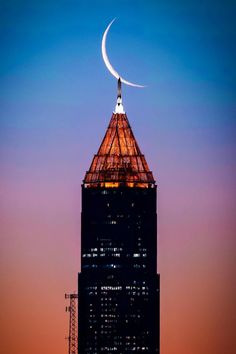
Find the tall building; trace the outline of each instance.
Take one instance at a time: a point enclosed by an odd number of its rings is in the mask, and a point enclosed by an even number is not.
[[[157,272],[157,232],[156,195],[157,189],[153,175],[137,143],[123,108],[121,96],[121,85],[119,80],[117,103],[101,145],[91,164],[90,168],[86,173],[82,187],[81,271],[78,283],[79,306],[78,315],[78,338],[79,354],[105,354],[146,353],[150,354],[159,353],[159,276]]]

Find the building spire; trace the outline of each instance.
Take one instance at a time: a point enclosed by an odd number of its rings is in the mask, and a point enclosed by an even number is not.
[[[121,98],[121,80],[119,77],[118,82],[118,91],[117,98]]]
[[[118,82],[118,86],[117,99],[117,103],[115,108],[115,112],[113,113],[118,114],[123,114],[125,113],[124,108],[122,104],[121,89],[121,80],[119,77]]]

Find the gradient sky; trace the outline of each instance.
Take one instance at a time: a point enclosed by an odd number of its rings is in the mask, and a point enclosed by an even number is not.
[[[100,48],[103,31],[113,18],[118,17],[108,36],[107,50],[114,67],[128,80],[148,85],[145,89],[123,87],[123,102],[135,135],[157,180],[159,189],[158,204],[158,268],[161,275],[161,354],[235,354],[235,321],[234,302],[236,286],[234,273],[236,222],[235,212],[236,184],[235,162],[236,34],[235,24],[236,6],[232,1],[211,0],[199,1],[102,0],[98,1],[63,0],[5,1],[0,2],[0,35],[1,41],[0,90],[1,234],[1,349],[3,354],[66,354],[68,317],[64,310],[65,306],[64,293],[76,290],[77,274],[80,268],[80,184],[102,139],[115,105],[116,81],[107,71],[101,57]]]

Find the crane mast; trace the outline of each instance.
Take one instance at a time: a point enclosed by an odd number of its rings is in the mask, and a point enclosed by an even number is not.
[[[74,294],[65,294],[65,299],[70,299],[69,306],[66,306],[66,312],[69,312],[69,334],[67,338],[68,340],[68,354],[77,354],[78,352],[78,339],[77,332],[78,334],[77,327],[77,316],[78,298],[78,294],[72,293]]]

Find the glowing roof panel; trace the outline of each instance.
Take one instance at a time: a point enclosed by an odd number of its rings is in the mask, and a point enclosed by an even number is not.
[[[149,168],[144,156],[141,152],[132,131],[125,113],[113,113],[110,122],[103,140],[97,154],[94,157],[89,170],[85,174],[84,184],[87,188],[100,186],[103,187],[115,187],[120,186],[137,187],[141,187],[145,188],[154,186],[155,182],[152,173]]]

